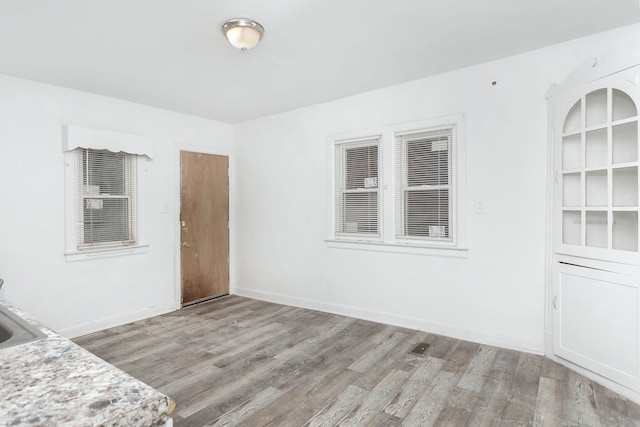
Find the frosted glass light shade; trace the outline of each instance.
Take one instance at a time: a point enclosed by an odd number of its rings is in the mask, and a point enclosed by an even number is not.
[[[260,40],[264,32],[264,28],[257,22],[247,19],[240,18],[227,21],[223,26],[222,30],[231,45],[241,50],[247,50],[256,46]]]

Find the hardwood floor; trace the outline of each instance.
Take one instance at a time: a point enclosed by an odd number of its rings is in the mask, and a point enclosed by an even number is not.
[[[242,426],[467,426],[640,426],[640,408],[601,386],[543,357],[341,316],[231,296],[205,304],[80,337],[74,341],[111,363],[173,398],[177,405],[173,415],[175,426],[237,425]],[[423,356],[410,353],[416,345],[424,342],[430,345]]]

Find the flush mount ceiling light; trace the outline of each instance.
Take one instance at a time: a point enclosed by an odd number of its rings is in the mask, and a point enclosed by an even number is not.
[[[222,30],[231,45],[241,50],[247,50],[256,46],[264,33],[264,28],[257,22],[246,18],[230,19],[222,25]]]

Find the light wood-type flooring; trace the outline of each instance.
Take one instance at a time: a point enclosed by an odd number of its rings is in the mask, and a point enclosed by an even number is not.
[[[211,302],[81,337],[74,341],[95,354],[173,398],[177,405],[173,415],[175,426],[384,426],[640,426],[640,408],[603,387],[544,357],[347,317],[231,296]],[[412,354],[411,350],[420,342],[431,344],[423,356]]]

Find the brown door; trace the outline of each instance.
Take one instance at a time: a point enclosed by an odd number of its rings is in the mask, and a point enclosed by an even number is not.
[[[223,156],[181,151],[181,251],[182,305],[187,305],[229,293],[229,198],[228,157]]]

